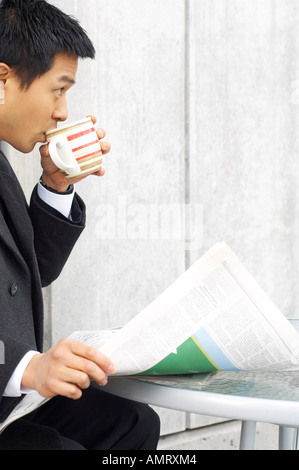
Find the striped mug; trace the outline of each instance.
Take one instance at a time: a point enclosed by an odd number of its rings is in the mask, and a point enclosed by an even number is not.
[[[50,156],[55,165],[62,171],[69,180],[94,173],[100,169],[102,164],[102,152],[99,140],[93,123],[90,117],[84,119],[58,128],[47,132],[46,137],[49,147]]]

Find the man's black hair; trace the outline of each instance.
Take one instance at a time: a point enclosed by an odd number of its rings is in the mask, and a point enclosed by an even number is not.
[[[51,69],[54,57],[60,53],[67,53],[82,58],[95,58],[95,50],[91,41],[76,19],[64,13],[59,9],[43,0],[0,0],[0,61],[11,67],[20,81],[21,88],[29,88],[35,79],[41,76]]]

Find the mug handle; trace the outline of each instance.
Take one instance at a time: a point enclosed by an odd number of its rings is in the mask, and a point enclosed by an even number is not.
[[[52,140],[49,144],[49,150],[50,156],[55,165],[59,168],[65,171],[69,174],[80,172],[80,167],[74,156],[72,151],[69,146],[69,143],[66,136],[62,136]]]

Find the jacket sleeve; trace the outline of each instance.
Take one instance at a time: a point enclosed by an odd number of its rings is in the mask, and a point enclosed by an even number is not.
[[[75,194],[72,206],[71,219],[67,218],[44,202],[38,195],[36,186],[32,194],[30,202],[29,213],[34,231],[34,240],[35,250],[38,262],[42,285],[43,288],[52,283],[58,277],[64,266],[75,244],[85,227],[86,213],[85,204],[79,196]]]

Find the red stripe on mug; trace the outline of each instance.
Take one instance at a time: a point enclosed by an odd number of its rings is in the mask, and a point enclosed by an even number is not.
[[[95,141],[88,143],[79,147],[73,149],[73,150],[71,151],[76,152],[91,145],[94,145],[98,143],[100,141],[96,140]]]
[[[68,141],[71,141],[88,134],[96,131],[95,130],[94,128],[90,128],[92,129],[88,129],[84,131],[71,135],[67,137]]]

